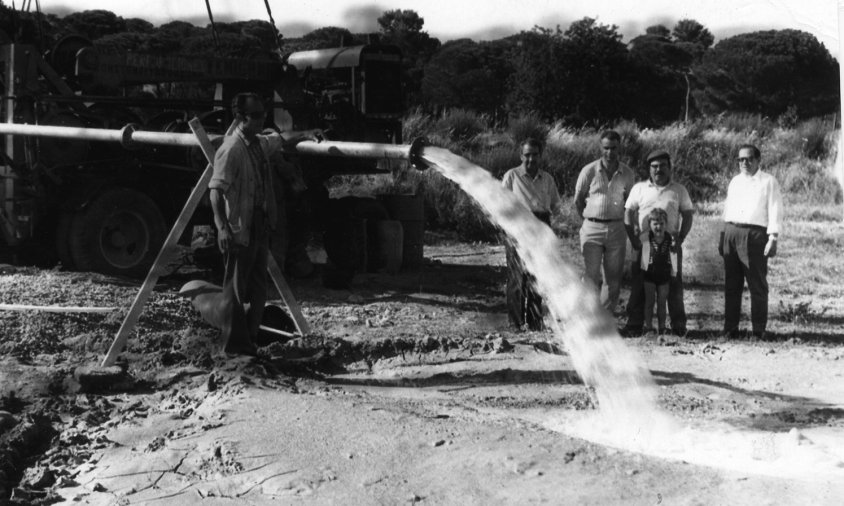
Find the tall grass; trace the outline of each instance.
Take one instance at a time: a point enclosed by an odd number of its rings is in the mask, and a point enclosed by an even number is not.
[[[750,142],[762,150],[762,169],[772,174],[780,181],[786,203],[819,206],[842,202],[842,191],[830,171],[835,159],[840,131],[832,118],[818,118],[795,122],[774,121],[754,114],[734,114],[702,119],[689,123],[676,123],[657,129],[642,129],[634,122],[625,121],[612,126],[622,135],[621,158],[644,180],[648,174],[645,158],[654,149],[665,149],[671,154],[675,180],[684,184],[695,202],[705,207],[723,201],[728,183],[739,170],[735,161],[739,146]],[[526,138],[535,137],[545,141],[544,168],[553,175],[562,194],[570,203],[577,177],[582,167],[600,156],[600,132],[591,128],[575,129],[558,123],[549,125],[530,115],[511,118],[508,124],[494,128],[487,117],[469,111],[449,110],[436,117],[415,110],[404,119],[405,140],[424,135],[435,145],[448,149],[482,167],[499,179],[508,169],[520,165],[518,146]],[[435,172],[397,171],[397,182],[383,185],[382,190],[424,193],[429,226],[452,229],[473,240],[494,240],[498,234],[469,198],[455,185]],[[555,221],[555,228],[562,233],[575,225],[575,213],[563,213],[564,219]]]

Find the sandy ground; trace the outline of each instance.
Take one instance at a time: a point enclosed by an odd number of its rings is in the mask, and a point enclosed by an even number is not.
[[[562,344],[549,332],[508,331],[501,292],[504,278],[502,246],[440,242],[425,249],[426,263],[421,271],[393,276],[370,274],[356,276],[351,290],[324,290],[318,278],[291,282],[315,335],[263,347],[259,359],[228,359],[215,355],[214,331],[202,323],[176,291],[191,275],[177,273],[161,282],[125,355],[127,374],[100,392],[74,379],[74,370],[100,361],[122,319],[120,311],[105,316],[4,313],[0,316],[0,432],[3,500],[19,504],[71,503],[76,504],[537,504],[841,504],[844,489],[844,312],[837,301],[812,328],[811,339],[796,332],[764,342],[719,339],[711,284],[690,282],[687,299],[695,324],[687,338],[647,336],[623,341],[648,366],[658,387],[658,405],[683,430],[695,430],[694,438],[659,432],[655,442],[603,440],[593,394],[581,383]],[[21,303],[56,303],[126,307],[138,284],[90,275],[5,267],[2,274],[3,292]]]

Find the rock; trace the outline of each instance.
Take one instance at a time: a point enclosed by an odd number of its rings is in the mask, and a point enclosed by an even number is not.
[[[95,492],[105,492],[107,491],[106,487],[101,484],[97,482],[93,484],[92,489]]]
[[[493,348],[496,353],[505,353],[514,349],[514,346],[510,343],[504,337],[499,337],[493,340]]]
[[[55,476],[51,470],[45,467],[37,467],[35,468],[29,468],[25,471],[24,476],[20,483],[26,487],[26,488],[36,490],[42,490],[49,487],[55,483]]]
[[[15,426],[18,422],[16,418],[10,413],[6,411],[0,411],[0,434],[6,430]]]
[[[212,372],[212,374],[209,374],[206,384],[206,388],[208,392],[212,392],[216,390],[217,388],[217,381],[215,376]]]
[[[445,444],[445,440],[439,440],[432,443],[433,448],[434,447],[438,447],[441,446]]]
[[[131,379],[126,373],[125,369],[119,365],[105,367],[95,366],[77,368],[74,373],[74,377],[79,384],[82,392],[89,393],[95,393],[124,388],[131,385]]]

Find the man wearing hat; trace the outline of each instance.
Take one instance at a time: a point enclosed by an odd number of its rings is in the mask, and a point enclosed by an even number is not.
[[[682,245],[690,230],[693,222],[693,206],[688,192],[682,184],[672,181],[672,167],[669,153],[661,148],[648,154],[647,159],[650,178],[634,185],[625,204],[625,229],[635,251],[641,251],[643,238],[648,238],[649,224],[647,217],[653,208],[660,208],[666,211],[668,218],[665,231],[673,237],[677,261],[676,276],[672,278],[669,284],[668,306],[672,332],[681,336],[686,334],[686,318],[683,300],[682,265]],[[638,261],[634,261],[632,269],[631,295],[627,306],[628,320],[622,333],[629,336],[641,334],[643,328],[644,310],[644,292],[643,273]]]

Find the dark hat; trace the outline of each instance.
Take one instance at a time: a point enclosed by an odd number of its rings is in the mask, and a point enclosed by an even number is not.
[[[659,159],[667,159],[670,163],[670,154],[666,150],[662,149],[658,149],[651,152],[647,155],[646,161],[649,163],[654,160]]]

